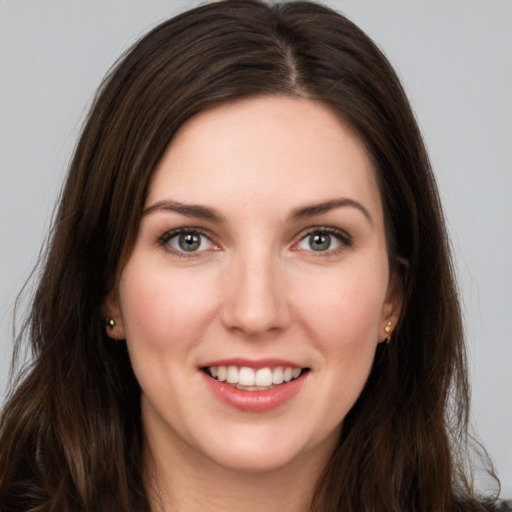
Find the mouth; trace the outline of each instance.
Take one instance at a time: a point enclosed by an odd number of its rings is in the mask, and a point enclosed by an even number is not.
[[[300,378],[304,374],[309,371],[309,368],[293,368],[289,366],[271,366],[255,369],[246,366],[242,366],[228,365],[230,366],[218,365],[201,368],[208,376],[215,380],[244,391],[267,391]]]

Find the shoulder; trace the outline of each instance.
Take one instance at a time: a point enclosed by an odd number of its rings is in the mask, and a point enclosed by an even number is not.
[[[499,500],[494,502],[482,502],[482,504],[488,512],[512,512],[512,502],[507,500]]]
[[[452,512],[478,512],[482,511],[482,507],[489,512],[512,512],[512,501],[504,500],[500,500],[496,501],[484,501],[480,502],[481,507],[472,503],[458,503]]]
[[[488,509],[494,512],[512,512],[512,500],[505,500],[501,501],[498,501],[494,506],[494,508],[490,507],[492,508]]]

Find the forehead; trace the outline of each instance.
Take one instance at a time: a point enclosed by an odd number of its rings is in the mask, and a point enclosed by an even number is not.
[[[325,104],[310,100],[286,96],[264,96],[225,103],[196,115],[181,127],[156,168],[150,184],[146,205],[169,198],[181,201],[203,202],[227,208],[231,205],[239,207],[260,201],[278,210],[333,197],[347,197],[363,202],[380,217],[381,201],[373,167],[363,143]]]

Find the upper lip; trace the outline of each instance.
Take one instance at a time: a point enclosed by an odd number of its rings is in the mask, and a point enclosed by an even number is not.
[[[214,360],[201,365],[202,368],[225,366],[248,367],[256,370],[261,368],[272,367],[291,367],[292,369],[297,368],[305,368],[305,366],[293,361],[277,358],[249,359],[248,358],[236,358],[230,358]]]

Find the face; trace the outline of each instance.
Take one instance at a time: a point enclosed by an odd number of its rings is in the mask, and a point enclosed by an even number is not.
[[[361,142],[328,108],[314,101],[274,96],[246,99],[218,106],[189,120],[177,133],[153,174],[136,242],[120,277],[119,287],[110,294],[105,307],[117,325],[108,333],[113,337],[126,339],[133,368],[142,390],[142,415],[146,433],[153,450],[171,455],[186,454],[187,461],[212,462],[225,468],[247,471],[264,471],[328,457],[336,444],[344,417],[356,401],[368,377],[378,342],[386,338],[385,326],[396,321],[401,301],[389,273],[382,204],[372,165]]]

